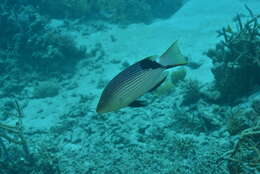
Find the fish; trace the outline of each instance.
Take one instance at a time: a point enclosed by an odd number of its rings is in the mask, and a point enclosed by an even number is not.
[[[113,112],[121,109],[128,106],[133,107],[142,107],[147,105],[142,101],[136,99],[138,98],[146,93],[154,90],[160,86],[165,80],[168,74],[166,70],[178,66],[187,64],[187,60],[185,56],[183,56],[178,46],[178,41],[176,41],[160,56],[150,56],[143,59],[139,61],[128,67],[122,71],[111,80],[104,89],[101,95],[96,108],[96,113],[104,113]]]

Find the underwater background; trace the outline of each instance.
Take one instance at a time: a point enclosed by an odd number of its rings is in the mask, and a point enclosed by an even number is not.
[[[216,1],[202,0],[0,0],[0,174],[210,174],[260,174],[260,21],[260,0],[220,0]],[[148,56],[161,54],[177,39],[181,50],[188,59],[188,65],[170,69],[167,79],[158,89],[141,97],[150,105],[136,108],[126,107],[114,112],[102,114],[96,113],[96,106],[103,89],[114,76],[132,64]]]

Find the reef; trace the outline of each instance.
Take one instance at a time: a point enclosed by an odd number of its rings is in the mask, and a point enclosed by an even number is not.
[[[184,0],[178,0],[174,1],[174,3],[170,0],[163,0],[159,2],[155,0],[113,0],[109,1],[105,0],[59,0],[55,1],[49,0],[42,0],[34,4],[38,6],[40,10],[43,14],[47,14],[55,18],[83,18],[87,21],[95,19],[104,19],[113,23],[121,24],[125,24],[143,22],[145,23],[150,22],[155,18],[163,18],[168,17],[177,11],[184,4]],[[160,13],[163,9],[164,13]]]
[[[80,48],[69,33],[74,32],[88,39],[90,22],[96,26],[96,30],[109,29],[110,25],[104,25],[105,21],[118,24],[129,24],[137,22],[147,23],[158,17],[166,17],[177,11],[185,0],[179,0],[174,3],[170,0],[157,1],[153,0],[54,0],[0,0],[0,34],[1,38],[0,43],[0,99],[0,174],[71,174],[78,173],[87,174],[118,173],[151,174],[155,173],[166,174],[260,174],[260,98],[259,94],[251,95],[245,103],[235,105],[241,98],[250,94],[259,84],[259,41],[259,15],[255,15],[248,7],[249,16],[237,15],[234,20],[235,26],[228,26],[217,32],[223,40],[206,53],[213,61],[212,71],[216,79],[213,93],[209,90],[208,85],[188,76],[193,70],[180,68],[170,73],[165,83],[155,91],[141,97],[150,104],[142,108],[127,108],[108,114],[96,114],[95,109],[98,93],[104,87],[115,69],[110,72],[111,68],[124,68],[129,65],[128,57],[118,58],[120,54],[111,54],[105,44],[110,43],[120,47],[118,43],[122,38],[115,34],[109,35],[104,42],[91,43],[85,48]],[[192,69],[197,69],[202,65],[191,61],[188,66]],[[50,26],[54,22],[62,22],[62,26]],[[91,41],[101,38],[89,36]],[[249,77],[243,73],[251,73]]]
[[[28,79],[39,80],[44,80],[57,77],[61,78],[68,73],[72,73],[77,62],[83,58],[87,57],[86,54],[86,48],[78,47],[70,35],[63,32],[58,28],[52,28],[49,24],[49,19],[39,14],[37,9],[30,5],[24,5],[23,3],[8,1],[3,1],[0,6],[0,23],[1,27],[0,34],[1,39],[0,42],[0,74],[1,76],[0,83],[3,88],[0,93],[0,96],[5,96],[21,92],[28,84]]]
[[[9,174],[13,173],[20,174],[36,173],[47,174],[49,173],[58,174],[60,173],[58,162],[58,158],[53,154],[54,147],[49,144],[48,145],[43,142],[38,143],[37,145],[33,145],[29,143],[29,139],[28,134],[25,133],[24,129],[23,120],[24,116],[23,111],[19,103],[15,100],[12,105],[17,113],[13,113],[13,117],[15,117],[17,121],[16,121],[15,125],[6,124],[0,121],[0,170],[1,174]]]
[[[106,21],[106,23],[127,24],[138,22],[148,22],[157,17],[165,17],[169,16],[178,10],[184,4],[183,0],[179,0],[174,3],[168,0],[165,0],[160,2],[143,0],[141,1],[133,0],[129,1],[119,0],[108,1],[100,0],[95,1],[93,0],[59,0],[55,1],[49,0],[42,0],[38,1],[32,0],[18,1],[10,0],[0,0],[0,25],[2,26],[0,32],[0,76],[1,74],[0,85],[4,88],[0,92],[0,96],[4,97],[7,96],[21,93],[25,87],[32,83],[38,83],[34,81],[45,81],[51,78],[61,79],[65,76],[73,73],[75,65],[81,60],[88,57],[93,57],[97,49],[101,50],[102,48],[94,48],[94,50],[89,50],[88,46],[81,46],[76,43],[70,32],[66,32],[75,25],[70,25],[71,20],[80,21],[90,21],[97,20]],[[97,30],[104,30],[104,22],[98,24],[91,22],[86,25],[91,26]],[[51,22],[54,18],[61,19],[63,28],[58,26],[52,26]],[[164,9],[164,15],[158,14],[158,9]]]
[[[4,67],[9,67],[3,64],[13,61],[15,65],[24,70],[32,70],[38,73],[43,73],[52,75],[53,72],[66,71],[66,65],[71,65],[80,58],[84,57],[84,51],[77,48],[72,38],[68,35],[62,34],[59,30],[48,27],[48,19],[42,16],[38,13],[36,9],[31,6],[24,6],[18,7],[6,4],[1,7],[2,8],[0,16],[1,26],[3,26],[0,31],[1,41],[1,48],[0,46],[2,65]]]
[[[217,162],[219,163],[224,161],[228,161],[228,163],[227,167],[230,174],[246,173],[250,171],[255,173],[260,172],[260,147],[259,143],[260,135],[260,125],[258,125],[258,126],[250,128],[247,129],[242,132],[239,138],[235,144],[232,150],[228,151],[225,153],[223,155]]]
[[[208,50],[207,55],[212,60],[213,64],[212,72],[213,72],[215,79],[215,87],[220,94],[216,101],[223,103],[234,104],[238,103],[241,98],[249,95],[256,87],[260,85],[260,80],[259,76],[260,72],[260,26],[258,22],[260,15],[255,15],[246,5],[246,8],[249,12],[249,16],[239,14],[234,18],[235,28],[230,25],[227,26],[218,31],[218,36],[224,38],[221,42],[217,44],[215,49]]]

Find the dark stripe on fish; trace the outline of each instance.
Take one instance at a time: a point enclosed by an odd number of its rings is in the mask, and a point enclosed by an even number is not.
[[[148,70],[160,68],[163,68],[163,66],[162,66],[156,62],[151,60],[148,59],[150,58],[146,58],[134,64],[123,71],[116,76],[116,78],[112,79],[110,85],[109,84],[108,88],[111,88],[113,91],[119,87],[119,83],[122,87],[122,84],[128,84],[129,82],[134,83],[135,83],[135,80],[140,80],[144,76],[146,71]]]
[[[140,65],[142,69],[152,69],[163,68],[163,66],[158,63],[157,62],[152,60],[148,57],[148,58],[143,59],[142,61],[138,62]]]

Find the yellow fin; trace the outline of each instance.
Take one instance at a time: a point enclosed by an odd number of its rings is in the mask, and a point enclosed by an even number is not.
[[[160,64],[165,66],[172,65],[186,64],[187,62],[186,58],[183,56],[180,50],[178,45],[178,41],[175,41],[159,58],[159,62]]]
[[[157,96],[166,95],[174,91],[175,90],[175,86],[174,85],[169,78],[168,76],[164,83],[155,90],[155,94],[159,95]]]

